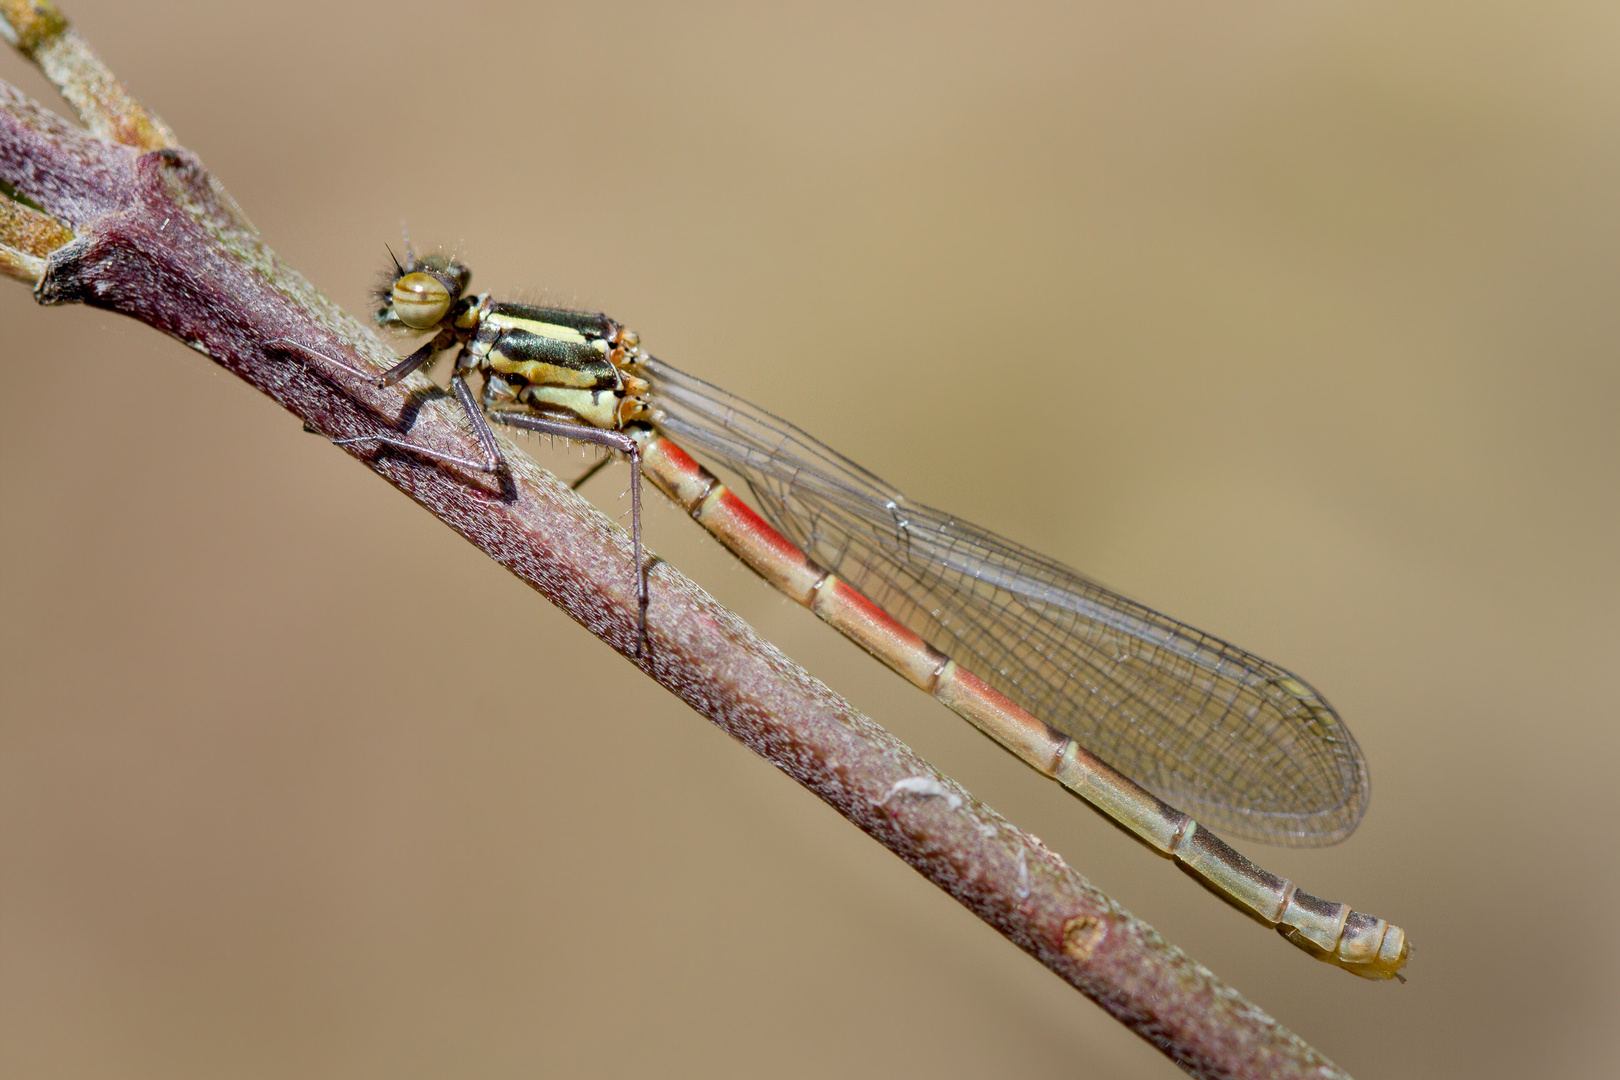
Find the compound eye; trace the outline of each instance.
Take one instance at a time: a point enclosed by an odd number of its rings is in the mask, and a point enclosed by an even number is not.
[[[391,302],[394,311],[404,325],[413,329],[427,329],[436,325],[445,317],[452,303],[452,296],[444,284],[434,276],[420,272],[412,272],[401,277],[392,287]]]

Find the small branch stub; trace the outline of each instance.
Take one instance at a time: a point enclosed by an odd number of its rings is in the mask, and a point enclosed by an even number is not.
[[[1077,962],[1083,963],[1089,959],[1106,934],[1106,923],[1092,915],[1080,915],[1067,920],[1063,927],[1063,952]]]
[[[73,232],[56,219],[13,198],[0,196],[0,272],[31,284],[38,283],[45,270],[47,256],[73,239]]]

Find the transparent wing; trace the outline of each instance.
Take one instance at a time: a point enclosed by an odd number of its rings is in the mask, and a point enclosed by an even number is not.
[[[1366,809],[1370,781],[1361,751],[1332,708],[1307,683],[1272,663],[1118,595],[1038,553],[913,501],[789,423],[658,360],[648,360],[641,369],[651,381],[659,428],[691,452],[734,471],[747,483],[762,514],[784,535],[942,652],[1142,785],[1204,823],[1274,845],[1313,846],[1335,843],[1352,832]]]

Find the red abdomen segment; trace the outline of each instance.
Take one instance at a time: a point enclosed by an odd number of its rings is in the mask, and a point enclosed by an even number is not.
[[[1167,804],[965,670],[893,618],[858,591],[816,564],[676,444],[659,434],[641,433],[643,473],[754,571],[1043,774],[1056,779],[1158,853],[1173,860],[1223,898],[1319,959],[1370,979],[1396,978],[1409,953],[1404,931],[1382,920],[1307,894],[1288,881],[1262,869],[1184,813]]]

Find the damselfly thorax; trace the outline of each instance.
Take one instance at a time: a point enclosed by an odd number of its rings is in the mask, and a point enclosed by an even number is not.
[[[482,409],[504,421],[509,417],[536,416],[612,431],[648,417],[648,383],[635,373],[644,356],[637,335],[600,313],[492,300],[489,294],[461,295],[469,276],[466,267],[443,256],[428,256],[401,267],[385,291],[379,291],[378,323],[407,331],[437,330],[435,337],[385,375],[385,382],[395,382],[448,348],[460,345],[455,374],[476,373],[482,378]]]

